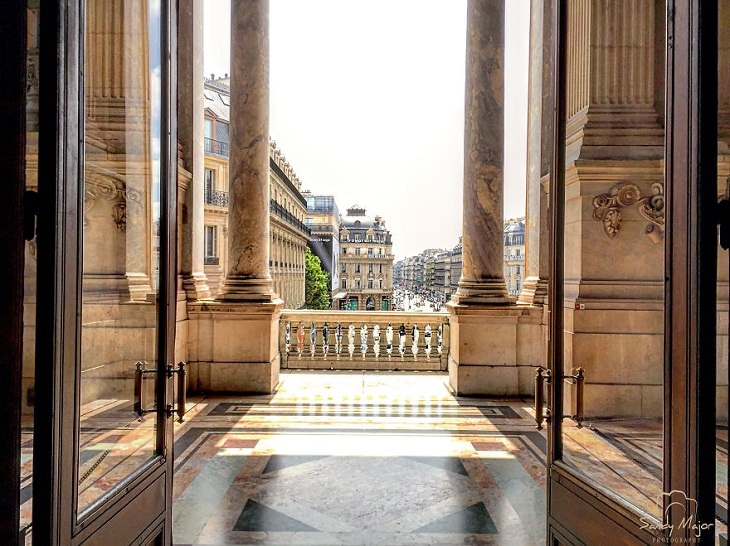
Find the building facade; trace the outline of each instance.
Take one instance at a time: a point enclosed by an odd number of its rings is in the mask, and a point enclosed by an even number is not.
[[[347,208],[347,214],[342,220],[339,232],[340,252],[340,287],[345,296],[340,299],[339,308],[351,310],[390,310],[393,291],[393,261],[391,232],[386,229],[384,220],[380,216],[368,217],[365,209],[357,205]]]
[[[204,124],[204,148],[205,156],[204,179],[204,257],[205,271],[211,296],[216,297],[224,281],[228,263],[227,251],[228,247],[227,235],[229,194],[229,142],[230,94],[229,79],[226,74],[225,78],[206,80],[204,86],[205,119]],[[305,250],[309,240],[310,232],[304,222],[307,208],[306,201],[301,193],[301,182],[275,142],[271,140],[269,173],[270,185],[269,215],[270,219],[270,252],[269,267],[275,290],[284,301],[287,308],[297,309],[304,305]]]
[[[323,269],[328,275],[328,289],[333,300],[340,299],[344,292],[340,290],[339,271],[340,250],[339,241],[340,212],[334,197],[330,195],[315,195],[305,190],[303,195],[307,203],[307,213],[304,221],[311,233],[308,244],[313,254],[319,257]]]
[[[525,229],[524,218],[512,219],[506,222],[504,229],[504,275],[508,290],[511,295],[515,296],[519,295],[524,283],[525,251]]]
[[[438,254],[434,257],[434,278],[433,289],[436,299],[441,302],[445,302],[449,300],[451,295],[451,251],[445,251]]]
[[[450,252],[450,283],[451,295],[455,294],[458,289],[460,278],[461,280],[462,268],[462,238],[460,235],[459,241]]]

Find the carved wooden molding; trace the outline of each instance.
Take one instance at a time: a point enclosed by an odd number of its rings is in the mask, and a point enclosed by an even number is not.
[[[653,236],[652,241],[656,236],[656,228],[659,228],[659,234],[663,234],[665,221],[664,216],[664,187],[662,182],[652,183],[652,195],[642,196],[641,190],[634,184],[624,184],[613,188],[610,193],[605,193],[595,196],[593,200],[594,211],[592,216],[595,220],[603,222],[605,233],[611,238],[615,238],[618,234],[622,220],[622,209],[629,206],[638,205],[638,213],[649,222],[646,231],[647,235]]]

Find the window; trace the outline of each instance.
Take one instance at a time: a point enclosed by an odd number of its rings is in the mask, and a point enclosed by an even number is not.
[[[381,273],[382,275],[383,270],[383,266],[381,263],[379,266],[379,273]]]
[[[217,257],[217,226],[205,226],[205,258]]]
[[[361,282],[358,278],[357,283],[357,289],[360,290],[361,288]]]
[[[519,275],[521,274],[521,267],[522,266],[518,265],[516,267],[516,274]]]
[[[347,254],[347,249],[346,247],[342,247],[342,254],[345,255]]]
[[[367,249],[368,257],[373,257],[373,250],[372,248],[369,248]]]
[[[369,273],[372,273],[373,271],[373,264],[371,263],[372,264],[368,264],[368,269]]]
[[[346,265],[344,262],[341,266],[341,272],[344,273],[346,272]]]
[[[383,289],[383,281],[381,278],[379,281],[379,288],[382,289]]]
[[[205,185],[205,195],[208,199],[212,194],[212,192],[215,188],[215,171],[211,169],[205,169],[204,183]]]
[[[216,124],[216,141],[227,144],[229,141],[229,124],[219,121]]]
[[[356,248],[355,249],[355,255],[360,255],[360,248],[358,247]]]
[[[361,237],[360,234],[355,234],[355,242],[359,242],[361,241]]]
[[[340,280],[341,288],[346,290],[347,288],[347,280],[348,279],[344,278]]]
[[[373,280],[368,280],[368,289],[373,289]]]
[[[361,272],[360,265],[361,264],[356,264],[356,265],[355,269],[356,273],[360,273]]]

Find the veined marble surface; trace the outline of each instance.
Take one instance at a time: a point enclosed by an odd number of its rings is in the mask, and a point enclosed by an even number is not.
[[[236,396],[193,401],[188,420],[176,433],[176,465],[173,515],[175,544],[314,544],[543,544],[545,530],[545,436],[535,431],[528,402],[454,398],[447,388],[447,375],[432,373],[282,373],[279,390],[272,396]]]

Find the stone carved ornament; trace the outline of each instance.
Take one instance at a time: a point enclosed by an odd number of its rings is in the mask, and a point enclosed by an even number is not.
[[[649,222],[645,231],[653,240],[663,235],[665,222],[664,215],[664,187],[662,182],[652,183],[651,195],[642,196],[641,190],[634,184],[625,184],[614,187],[610,192],[597,195],[593,200],[594,211],[592,216],[595,220],[603,222],[605,233],[611,238],[615,238],[618,234],[622,220],[622,208],[637,205],[639,214]]]
[[[115,173],[97,166],[87,166],[87,172],[85,178],[84,213],[84,227],[88,227],[89,223],[87,214],[93,207],[97,200],[101,199],[112,202],[112,218],[117,228],[122,232],[126,231],[127,211],[128,204],[133,204],[141,211],[141,196],[138,191],[128,189],[123,178]]]

